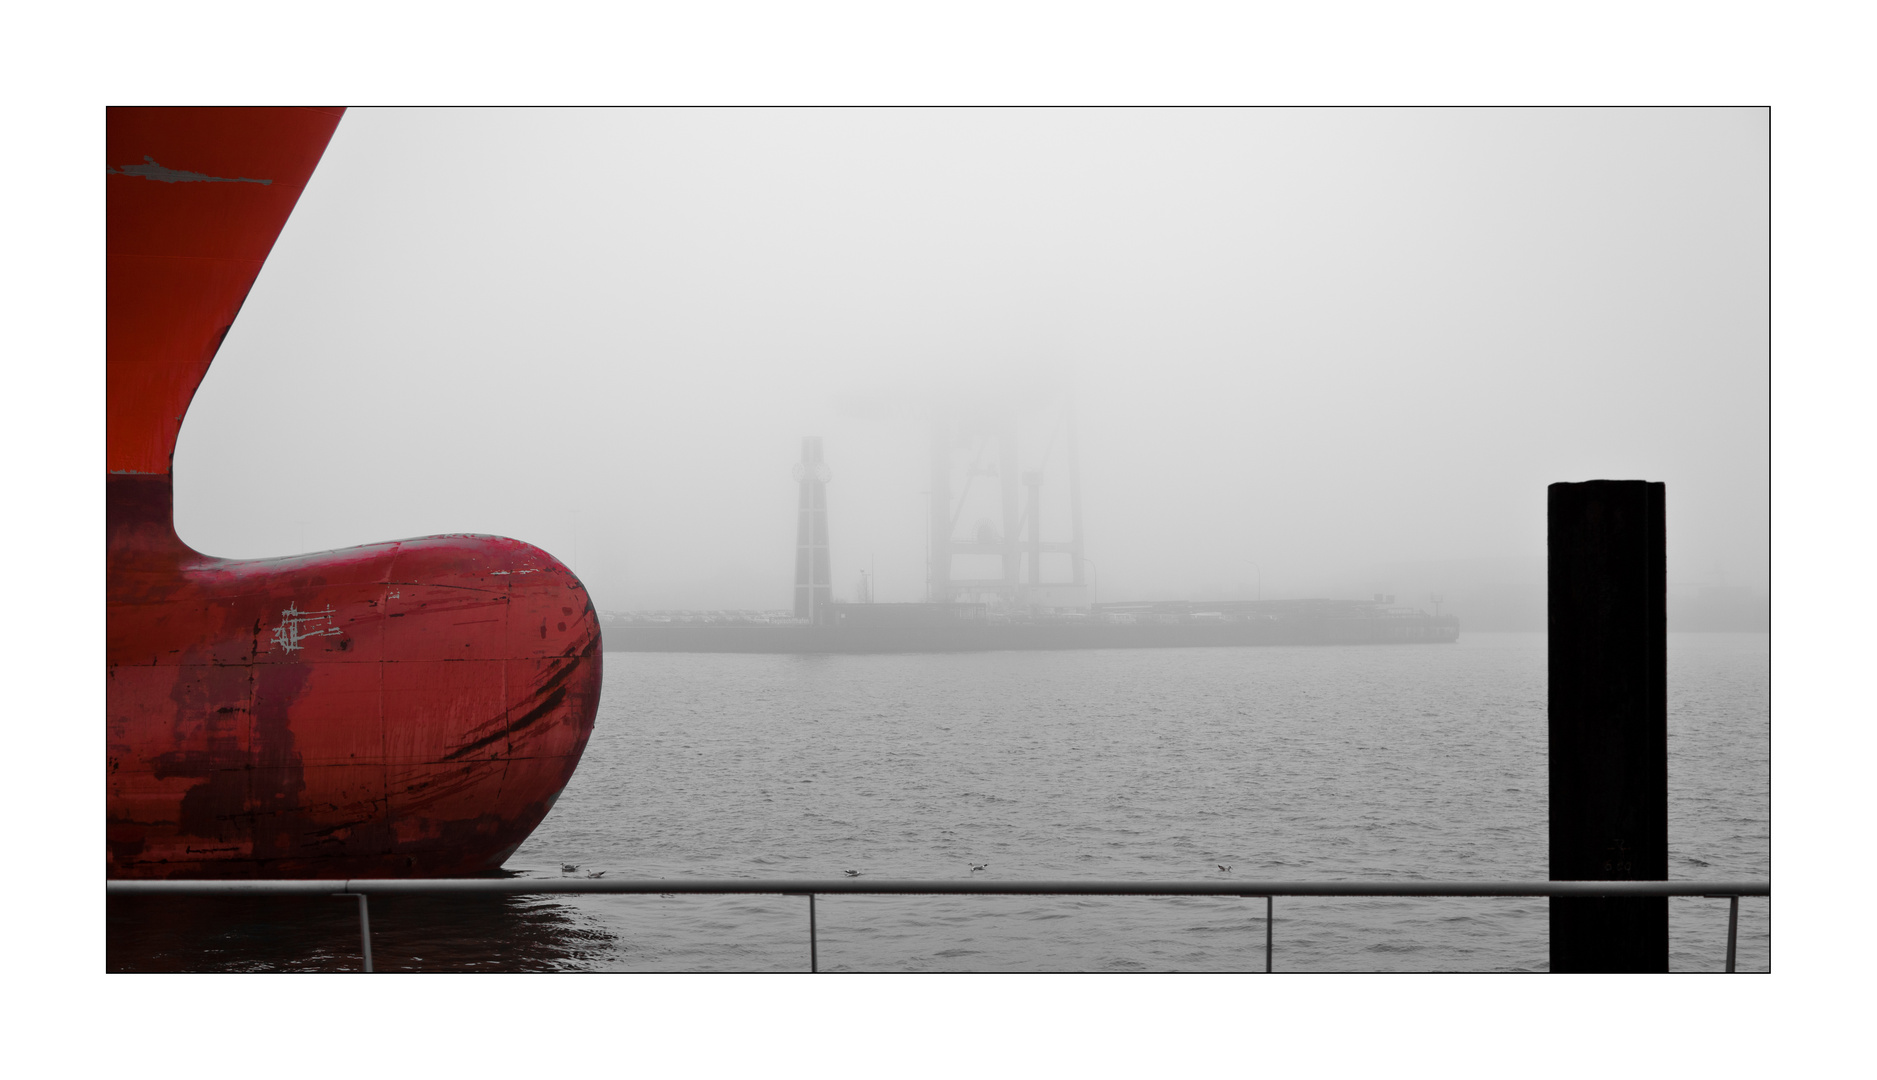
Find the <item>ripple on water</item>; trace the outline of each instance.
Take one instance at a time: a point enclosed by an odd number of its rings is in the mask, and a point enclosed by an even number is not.
[[[874,877],[968,878],[970,863],[990,861],[995,878],[1219,878],[1218,862],[1245,879],[1542,878],[1546,876],[1544,636],[1467,634],[1454,646],[1206,649],[824,657],[609,653],[599,720],[580,768],[548,819],[509,861],[510,870],[552,871],[563,860],[630,877],[833,877],[849,867]],[[816,902],[823,970],[1262,970],[1264,904],[1235,898],[825,897]],[[404,897],[373,901],[374,957],[386,970],[805,970],[809,959],[805,898],[585,896],[453,906]],[[1767,636],[1670,635],[1669,676],[1671,870],[1676,878],[1766,877],[1769,864]],[[1283,897],[1275,901],[1274,954],[1278,970],[1543,970],[1548,905],[1521,898],[1377,900]],[[356,917],[338,903],[213,910],[113,903],[107,909],[110,970],[344,970],[356,967]],[[1717,971],[1725,952],[1725,901],[1671,901],[1672,966]],[[1769,962],[1767,901],[1741,902],[1740,968],[1765,971]]]

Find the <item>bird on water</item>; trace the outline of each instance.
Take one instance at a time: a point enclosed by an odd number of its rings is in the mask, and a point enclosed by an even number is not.
[[[976,872],[986,870],[988,863],[983,864],[971,864],[971,868],[972,872]]]
[[[849,877],[856,877],[861,876],[859,871],[853,870],[844,870],[843,873]]]
[[[570,873],[580,869],[580,864],[572,864],[562,863],[560,864],[562,873]]]
[[[606,871],[600,870],[602,871],[589,872],[585,877],[589,879],[598,879],[603,877]]]
[[[1215,864],[1221,872],[1228,872],[1233,868],[1229,865],[1221,864]]]

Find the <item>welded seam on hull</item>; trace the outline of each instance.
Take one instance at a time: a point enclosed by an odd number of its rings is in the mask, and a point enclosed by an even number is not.
[[[383,584],[400,588],[427,589],[452,589],[500,596],[502,601],[510,599],[505,592],[495,588],[459,585],[431,582],[401,581],[390,581]]]

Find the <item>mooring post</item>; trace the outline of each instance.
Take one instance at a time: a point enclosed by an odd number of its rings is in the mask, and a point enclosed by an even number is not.
[[[1549,843],[1551,880],[1667,880],[1667,793],[1664,485],[1653,481],[1597,481],[1550,484],[1548,497]],[[1555,898],[1550,899],[1550,970],[1554,972],[1659,972],[1668,970],[1668,902],[1666,898]]]

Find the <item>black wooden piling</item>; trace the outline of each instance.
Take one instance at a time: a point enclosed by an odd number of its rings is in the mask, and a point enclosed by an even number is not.
[[[1603,480],[1549,485],[1549,839],[1551,880],[1667,880],[1667,795],[1664,484],[1651,482]],[[1550,969],[1554,972],[1622,972],[1668,970],[1668,907],[1666,898],[1553,898],[1550,902]]]

